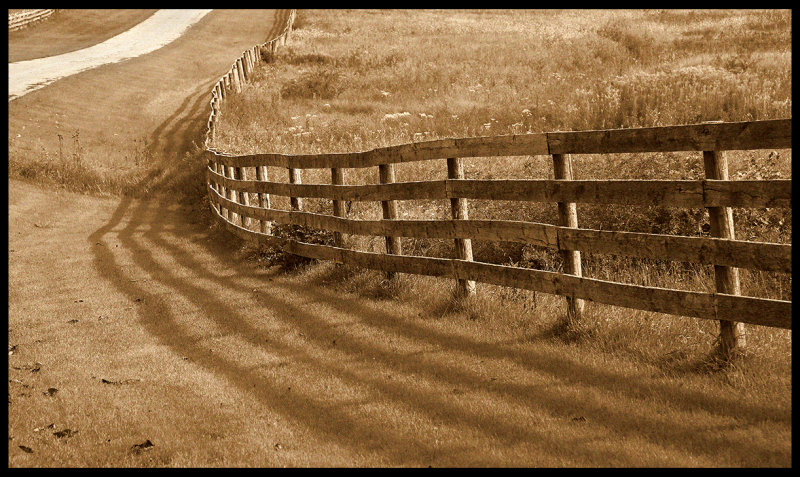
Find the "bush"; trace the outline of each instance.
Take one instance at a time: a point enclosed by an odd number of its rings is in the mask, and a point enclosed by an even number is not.
[[[343,89],[341,73],[335,70],[319,67],[304,73],[299,77],[291,81],[282,88],[281,95],[284,98],[329,99],[336,97]]]

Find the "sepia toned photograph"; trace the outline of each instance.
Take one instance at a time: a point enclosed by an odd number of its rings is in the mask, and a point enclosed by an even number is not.
[[[792,300],[791,259],[792,10],[220,9],[8,9],[8,468],[787,468],[792,466]]]

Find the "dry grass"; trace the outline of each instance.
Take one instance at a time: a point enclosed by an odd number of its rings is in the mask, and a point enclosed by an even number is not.
[[[791,78],[790,11],[650,12],[556,12],[302,11],[293,42],[259,73],[261,79],[224,103],[217,147],[230,152],[343,152],[434,138],[559,130],[667,125],[714,120],[736,121],[791,117]],[[384,302],[386,307],[401,307],[403,302],[416,302],[434,318],[479,321],[478,336],[497,338],[499,330],[527,343],[560,342],[576,348],[576,354],[607,353],[654,369],[675,387],[690,376],[709,386],[732,386],[738,395],[785,396],[790,388],[791,332],[748,326],[748,355],[721,373],[709,357],[717,341],[717,323],[589,304],[585,322],[563,328],[564,298],[479,284],[478,299],[465,304],[452,299],[453,286],[434,279],[404,275],[398,283],[385,283],[380,273],[323,265],[301,268],[301,277],[322,275],[320,284]],[[591,277],[668,288],[713,291],[712,267],[584,253],[584,274]],[[663,153],[572,157],[577,179],[702,179],[702,154]],[[614,207],[579,205],[579,222],[583,227],[685,235],[708,235],[706,212],[662,207]],[[734,211],[738,238],[791,244],[791,210],[738,210]],[[552,166],[548,157],[466,159],[467,178],[552,178]],[[559,271],[562,261],[552,250],[516,244],[474,242],[476,260]],[[791,150],[728,152],[731,178],[791,178]],[[471,201],[470,217],[556,222],[555,204]],[[743,294],[791,300],[790,275],[741,270]],[[450,218],[446,201],[400,201],[401,218]],[[397,165],[397,181],[445,178],[444,161]],[[451,241],[403,239],[406,254],[451,257]],[[348,247],[383,252],[382,237],[349,237]],[[381,208],[377,204],[351,203],[350,217],[379,218]],[[377,170],[346,170],[346,183],[376,183]],[[330,183],[329,171],[304,171],[304,183]],[[330,214],[330,200],[306,200],[306,209]],[[287,171],[270,167],[270,179],[287,181]],[[288,208],[288,199],[273,197],[273,207]],[[273,258],[274,251],[252,249]]]
[[[716,323],[589,304],[584,324],[563,328],[564,298],[480,284],[475,301],[452,300],[452,282],[405,275],[387,283],[379,273],[323,264],[283,263],[291,272],[241,261],[274,258],[255,250],[231,251],[230,236],[197,225],[197,211],[163,207],[163,201],[104,201],[13,186],[10,197],[14,233],[10,233],[9,343],[18,345],[9,365],[9,466],[146,466],[393,466],[791,466],[791,332],[749,326],[749,355],[722,370],[706,359],[716,337]],[[492,135],[507,108],[530,109],[522,88],[568,96],[572,89],[514,59],[538,57],[544,66],[572,63],[566,52],[594,59],[586,44],[616,42],[592,32],[612,33],[613,17],[599,23],[582,12],[302,12],[295,42],[263,72],[265,81],[247,88],[240,101],[227,103],[220,131],[225,150],[294,152],[362,149],[426,136],[471,134],[487,124]],[[32,171],[43,150],[54,167],[45,180],[79,189],[90,183],[123,190],[126,182],[118,172],[139,146],[118,148],[101,134],[59,147],[50,117],[35,96],[22,103],[32,114],[10,107],[9,148],[19,160],[12,171]],[[781,38],[784,13],[624,13],[653,28],[652,35],[709,29],[709,37],[729,38],[729,25],[779,26],[759,41]],[[575,159],[578,177],[680,177],[698,172],[696,159],[673,155]],[[608,273],[623,281],[656,280],[677,287],[708,287],[707,275],[697,271],[641,261],[607,265],[586,260],[589,275]],[[175,100],[148,105],[132,127],[119,128],[126,142],[148,124],[162,125],[152,137],[167,145],[192,136],[186,131],[204,122],[205,96],[192,94],[184,115],[150,121],[150,111],[176,106]],[[647,219],[654,209],[634,216],[580,208],[581,224],[609,222],[627,230],[681,230],[699,223],[664,213],[656,225]],[[468,177],[545,177],[551,166],[544,157],[506,160],[472,159],[467,166]],[[557,269],[557,257],[536,249],[475,243],[484,259]],[[96,115],[82,123],[80,115],[101,110],[104,105],[70,104],[88,86],[67,80],[44,89],[59,92],[55,112],[79,111],[69,119],[82,131],[99,130]],[[775,156],[745,155],[732,161],[732,173],[790,175],[790,153]],[[552,222],[553,210],[473,203],[471,212]],[[753,234],[790,242],[790,216],[757,214]],[[443,162],[398,167],[399,179],[445,176]],[[170,149],[141,171],[198,173],[192,158],[165,165]],[[401,211],[416,217],[445,216],[445,203],[407,203]],[[620,57],[646,61],[652,54],[635,41],[620,35]],[[135,61],[117,72],[99,71],[85,75],[100,86],[149,64]],[[449,255],[449,242],[406,242],[408,250]],[[380,126],[385,114],[414,111],[408,126]],[[23,128],[39,121],[49,127],[46,142],[38,145]],[[704,34],[674,35],[695,50],[708,48]],[[775,68],[785,68],[790,54],[766,44]],[[377,182],[376,171],[348,172],[347,182]],[[64,440],[40,429],[50,424],[79,431]],[[352,204],[354,217],[378,216],[375,204]],[[437,130],[438,106],[458,116]],[[349,245],[382,250],[381,237]],[[192,72],[192,58],[178,49],[175,59]],[[156,446],[138,454],[131,446],[149,438]],[[329,202],[308,200],[308,209],[330,211]],[[575,82],[602,80],[602,62],[593,73]],[[178,190],[168,197],[196,198],[196,190]],[[790,295],[790,284],[783,293],[770,283],[757,290]],[[309,98],[301,84],[333,99]],[[130,119],[110,117],[112,125],[129,126]],[[322,64],[332,72],[303,75]],[[41,393],[52,385],[60,390],[54,397]],[[286,178],[286,170],[269,170],[273,177]],[[543,129],[557,128],[555,120],[538,124]],[[728,53],[721,47],[697,56]],[[23,453],[17,445],[34,447],[34,454]],[[111,386],[100,379],[133,382]],[[465,95],[480,80],[480,93]],[[112,97],[117,105],[135,99]],[[311,173],[304,182],[324,181]],[[191,77],[186,92],[199,83]],[[551,44],[555,50],[533,52]]]

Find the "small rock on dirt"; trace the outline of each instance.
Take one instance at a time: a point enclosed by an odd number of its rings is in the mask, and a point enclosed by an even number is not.
[[[51,388],[53,387],[49,388],[48,389],[48,390],[43,393],[44,395],[51,396],[55,395],[58,391],[58,389],[56,388]]]
[[[134,444],[131,449],[134,453],[139,453],[150,449],[155,446],[154,445],[149,439],[144,442],[140,444]]]
[[[29,447],[22,445],[17,446],[22,450],[27,453],[33,453],[33,450]]]
[[[66,428],[68,429],[62,429],[64,430],[54,432],[53,435],[57,437],[58,438],[71,437],[77,433],[78,432],[77,430],[73,431],[73,430]]]

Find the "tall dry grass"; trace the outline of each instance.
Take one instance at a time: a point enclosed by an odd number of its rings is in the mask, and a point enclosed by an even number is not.
[[[257,74],[257,81],[226,100],[217,132],[217,148],[234,153],[273,152],[294,153],[343,152],[437,138],[548,131],[671,125],[713,120],[738,121],[791,117],[791,11],[332,11],[301,10],[293,41]],[[717,336],[716,323],[592,305],[582,334],[602,337],[593,345],[633,354],[655,363],[665,360],[683,369],[711,349]],[[689,290],[713,291],[713,269],[693,264],[584,253],[584,275],[614,281]],[[703,177],[702,154],[657,153],[572,156],[577,179],[695,179]],[[709,235],[707,212],[665,207],[611,207],[580,204],[577,209],[580,227],[695,236]],[[499,316],[527,316],[539,323],[563,314],[563,298],[536,299],[534,294],[481,285],[479,300],[469,304],[468,316],[492,321]],[[468,158],[465,166],[468,179],[553,178],[550,157]],[[475,241],[475,260],[560,271],[561,259],[553,250],[519,244]],[[791,360],[789,332],[749,326],[749,346],[757,363],[747,368],[751,380],[763,379],[763,370],[786,371]],[[791,243],[791,210],[736,209],[736,236],[741,239]],[[731,178],[791,178],[791,150],[728,152]],[[471,201],[470,217],[556,222],[556,204]],[[743,294],[791,300],[791,277],[785,274],[741,270]],[[433,295],[442,303],[450,303],[438,280],[404,276],[405,293],[390,287],[391,296],[410,299]],[[450,218],[447,201],[400,201],[400,218]],[[397,165],[397,181],[446,178],[444,160]],[[445,240],[403,239],[406,254],[452,257],[453,243]],[[370,293],[366,282],[381,283],[378,273],[361,271],[329,281],[345,290]],[[380,218],[379,204],[353,203],[347,205],[350,218]],[[383,252],[382,237],[348,237],[348,247]],[[377,170],[346,170],[346,183],[377,183]],[[329,170],[303,171],[305,183],[330,183]],[[331,201],[308,199],[306,210],[331,214]],[[286,169],[269,168],[271,180],[287,181]],[[274,207],[288,208],[287,198],[273,197]],[[437,305],[433,309],[466,311],[459,305]],[[314,241],[331,240],[325,233],[314,232]],[[298,234],[293,227],[282,233]]]

